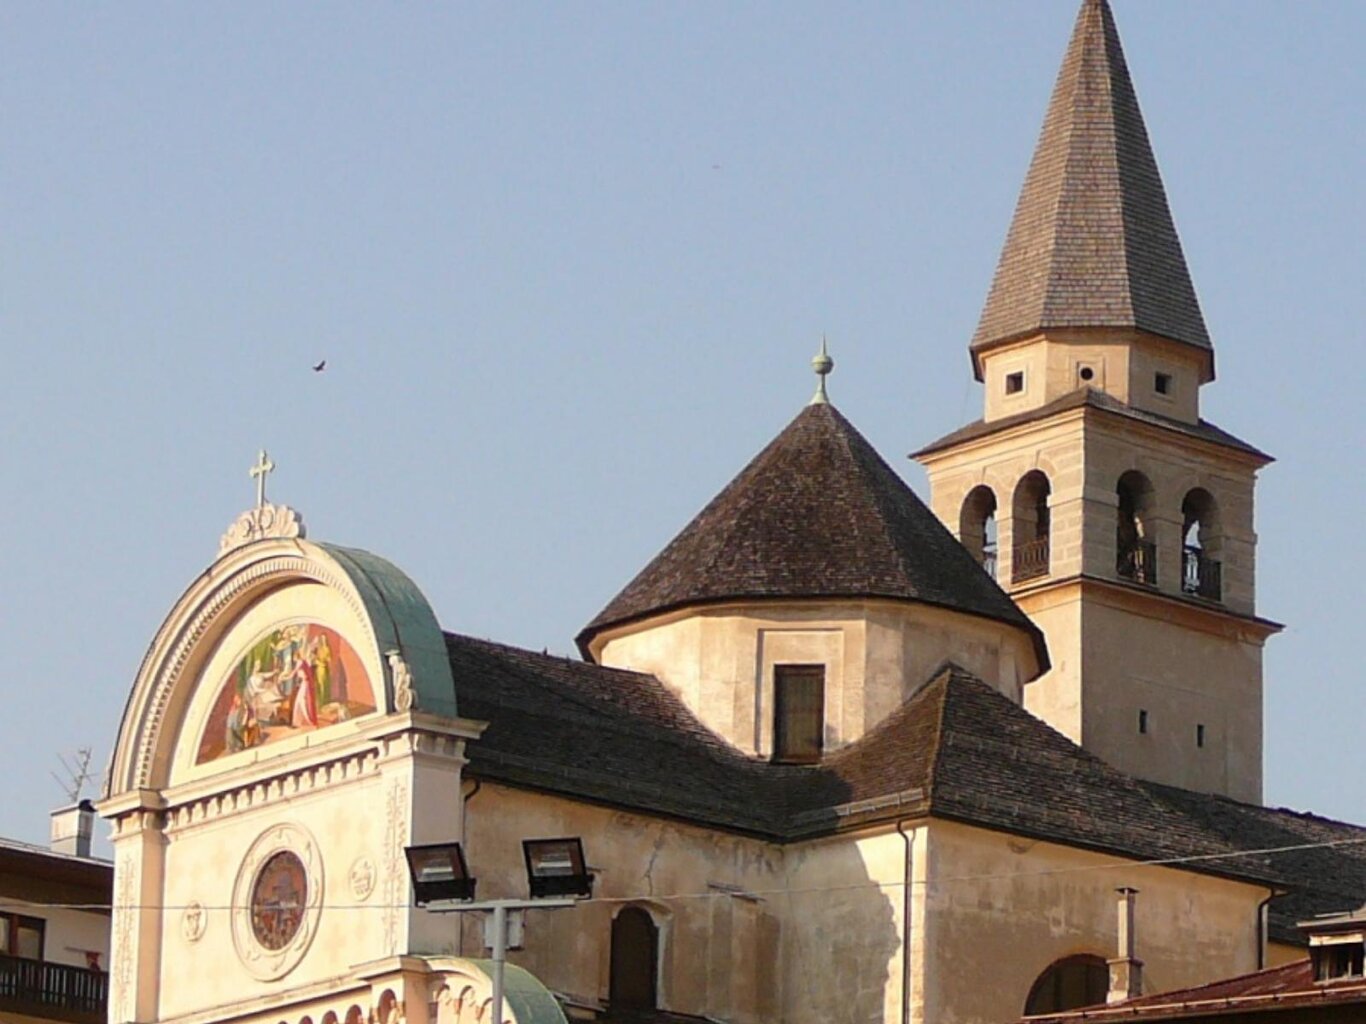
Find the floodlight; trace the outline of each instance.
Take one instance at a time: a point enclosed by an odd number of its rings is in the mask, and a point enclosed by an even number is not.
[[[476,879],[470,876],[461,845],[457,842],[432,844],[409,847],[405,850],[413,883],[416,905],[421,906],[434,902],[454,900],[470,900],[474,898]]]
[[[530,891],[532,898],[563,896],[590,897],[592,892],[593,879],[586,866],[581,838],[576,837],[565,838],[524,840],[523,845]]]

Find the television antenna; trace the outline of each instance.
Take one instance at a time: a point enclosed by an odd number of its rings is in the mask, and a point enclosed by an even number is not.
[[[50,771],[51,775],[66,794],[70,804],[78,803],[87,784],[94,780],[90,768],[93,751],[88,747],[81,747],[70,757],[59,754],[58,759],[61,764],[62,774]]]

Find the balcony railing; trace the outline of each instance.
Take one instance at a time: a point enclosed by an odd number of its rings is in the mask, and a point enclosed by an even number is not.
[[[1157,585],[1157,550],[1154,542],[1139,539],[1119,546],[1116,570],[1118,576],[1135,582],[1153,586]]]
[[[1015,544],[1012,554],[1012,582],[1016,583],[1048,575],[1050,562],[1050,538],[1046,536],[1033,540]]]
[[[55,963],[0,954],[0,1009],[31,1016],[82,1024],[101,1024],[107,1017],[108,975],[102,972]]]
[[[1215,601],[1222,601],[1222,578],[1221,563],[1205,556],[1200,548],[1186,546],[1183,551],[1183,568],[1182,589],[1184,593]]]
[[[981,564],[986,573],[994,579],[997,575],[998,561],[998,557],[997,552],[994,546],[984,548]]]

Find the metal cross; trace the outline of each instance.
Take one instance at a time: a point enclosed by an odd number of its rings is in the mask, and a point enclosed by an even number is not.
[[[266,452],[263,448],[259,453],[257,462],[250,470],[250,476],[257,481],[257,510],[263,508],[265,504],[265,488],[267,475],[275,469],[274,463],[269,460]]]

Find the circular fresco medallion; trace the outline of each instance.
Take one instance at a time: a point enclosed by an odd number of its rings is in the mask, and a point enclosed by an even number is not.
[[[266,950],[277,951],[284,948],[298,934],[307,900],[308,882],[303,864],[292,851],[283,850],[271,855],[258,872],[251,892],[251,926],[254,937]]]
[[[305,829],[295,824],[278,824],[261,835],[251,846],[239,870],[232,900],[232,936],[235,949],[244,966],[257,978],[270,981],[284,976],[302,960],[316,932],[320,915],[323,884],[322,863],[315,841]]]

